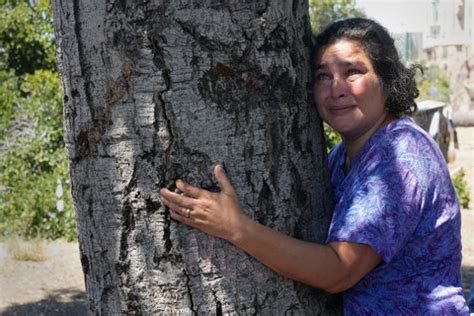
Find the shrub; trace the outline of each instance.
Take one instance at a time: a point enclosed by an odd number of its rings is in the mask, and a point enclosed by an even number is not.
[[[27,241],[22,240],[16,236],[13,236],[5,240],[9,254],[12,259],[19,261],[35,261],[33,262],[45,261],[47,258],[45,254],[44,241],[38,239],[34,239]]]
[[[340,135],[330,126],[326,123],[324,123],[325,141],[326,145],[326,149],[328,153],[332,148],[342,140]]]
[[[74,218],[68,180],[68,169],[66,153],[62,133],[62,110],[60,95],[59,81],[57,73],[45,70],[40,70],[31,75],[26,75],[17,94],[12,103],[4,103],[7,112],[14,113],[11,120],[11,127],[2,134],[0,149],[0,216],[2,220],[0,224],[0,234],[5,236],[15,234],[27,238],[40,237],[50,239],[64,238],[71,240],[76,238]],[[64,185],[63,192],[64,210],[56,207],[56,190],[59,178]],[[8,106],[12,108],[10,112]]]
[[[454,173],[452,176],[453,183],[456,190],[458,200],[461,207],[465,209],[469,207],[470,197],[467,181],[465,179],[465,171],[462,167],[461,169]]]
[[[50,0],[0,0],[1,7],[0,14],[0,219],[0,236],[16,234],[24,238],[40,237],[49,239],[64,238],[70,240],[76,238],[75,226],[68,180],[68,169],[63,137],[61,93],[54,55],[55,47]],[[59,181],[64,183],[62,199],[64,203],[64,208],[56,206],[56,189]]]

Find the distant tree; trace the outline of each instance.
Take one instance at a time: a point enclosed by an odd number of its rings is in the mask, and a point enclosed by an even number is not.
[[[0,0],[0,69],[13,69],[16,75],[22,75],[26,73],[32,74],[36,69],[44,69],[53,70],[55,66],[54,53],[55,48],[52,38],[54,34],[51,21],[50,6],[50,0],[39,0],[35,1],[21,0]]]
[[[51,239],[60,238],[74,239],[76,234],[68,184],[68,168],[63,138],[61,94],[58,75],[55,69],[54,42],[49,0],[8,0],[0,0],[1,7],[0,14],[0,219],[0,235],[15,234],[25,237],[43,237]],[[57,203],[56,191],[59,180],[64,186],[62,199],[64,207]]]
[[[342,18],[355,17],[364,17],[366,16],[363,10],[362,10],[356,6],[355,0],[310,0],[310,16],[312,28],[313,32],[319,32],[326,26],[332,22]]]
[[[419,62],[422,66],[424,72],[417,72],[416,80],[420,93],[420,95],[417,100],[435,100],[443,102],[449,102],[450,100],[451,90],[449,77],[445,71],[439,67],[435,65],[427,65],[426,62]]]

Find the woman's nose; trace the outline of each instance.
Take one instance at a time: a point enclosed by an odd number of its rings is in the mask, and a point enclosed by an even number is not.
[[[331,86],[331,96],[334,98],[339,98],[344,97],[348,95],[348,92],[349,86],[347,82],[341,78],[334,77],[332,81]]]

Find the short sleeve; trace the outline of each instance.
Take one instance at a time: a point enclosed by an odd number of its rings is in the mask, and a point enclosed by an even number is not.
[[[415,175],[407,162],[406,158],[398,155],[399,151],[388,145],[380,145],[382,146],[367,154],[362,163],[347,177],[342,185],[344,186],[335,208],[327,242],[336,241],[342,241],[367,244],[380,255],[387,264],[395,256],[412,235],[420,220],[425,189],[419,183],[418,179],[419,175]]]

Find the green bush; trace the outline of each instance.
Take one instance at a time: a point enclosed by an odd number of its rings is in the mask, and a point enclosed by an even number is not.
[[[10,128],[3,130],[0,151],[0,215],[2,219],[0,226],[0,235],[19,235],[27,238],[40,237],[50,239],[64,238],[71,240],[76,238],[75,226],[70,191],[68,185],[68,171],[67,158],[62,133],[62,116],[61,95],[57,73],[47,70],[38,70],[34,74],[26,75],[12,102],[4,102],[2,109],[7,113],[12,113],[9,124]],[[63,192],[64,210],[57,210],[56,205],[56,189],[59,179],[63,184]],[[2,82],[0,89],[7,89]]]
[[[423,73],[417,72],[416,77],[415,77],[420,94],[418,98],[419,101],[424,100],[435,100],[443,102],[449,102],[450,94],[451,96],[450,82],[449,78],[445,71],[437,66],[429,66],[423,61],[419,62],[414,62],[422,65]]]
[[[332,22],[341,19],[351,17],[365,17],[366,15],[362,9],[358,8],[355,0],[310,0],[309,5],[309,13],[313,32],[318,33],[326,26]]]
[[[23,147],[10,152],[3,156],[0,165],[0,182],[5,186],[0,194],[1,203],[0,208],[0,216],[2,220],[0,227],[1,235],[20,235],[28,238],[39,237],[50,239],[65,238],[69,240],[75,239],[75,230],[71,199],[68,183],[63,183],[63,192],[64,210],[57,210],[56,205],[56,191],[58,179],[67,182],[68,177],[65,150],[59,149],[53,152],[47,149],[48,145],[44,139],[33,139],[29,143],[25,143]]]
[[[459,203],[462,208],[467,208],[469,207],[470,197],[467,181],[465,179],[465,171],[462,167],[461,169],[452,175],[452,179],[454,186],[456,190],[457,196]]]
[[[326,123],[323,124],[324,128],[325,136],[326,149],[328,153],[332,148],[342,140],[340,135],[330,126]]]
[[[0,87],[0,236],[19,235],[24,238],[40,237],[49,239],[64,238],[71,240],[76,238],[74,217],[69,187],[67,160],[63,137],[61,94],[59,80],[55,65],[54,53],[55,49],[50,0],[0,0]],[[56,189],[59,181],[63,182],[63,193],[64,209],[58,210],[56,204]]]
[[[0,0],[0,68],[13,70],[17,76],[22,76],[27,73],[31,74],[40,69],[46,69],[51,70],[55,68],[55,60],[54,55],[55,47],[53,39],[54,35],[51,20],[51,0]]]
[[[14,75],[12,71],[0,70],[0,141],[3,140],[7,131],[12,128],[12,126],[14,115],[14,106],[18,93],[18,78]]]

